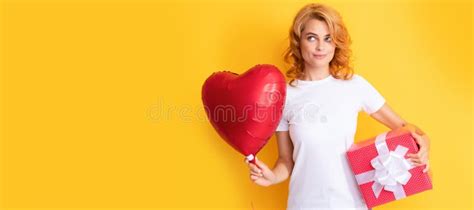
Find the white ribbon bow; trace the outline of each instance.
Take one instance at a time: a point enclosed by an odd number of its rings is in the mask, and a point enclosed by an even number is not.
[[[383,189],[393,192],[396,200],[406,197],[403,187],[409,180],[412,176],[409,170],[413,168],[410,162],[404,158],[404,157],[408,150],[405,146],[398,145],[394,151],[389,151],[386,141],[387,132],[376,136],[375,144],[378,154],[379,155],[371,160],[371,165],[376,169],[356,175],[356,182],[360,185],[373,181],[372,189],[377,199]]]

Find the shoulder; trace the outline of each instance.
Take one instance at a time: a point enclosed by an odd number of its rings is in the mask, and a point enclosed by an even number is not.
[[[291,93],[290,92],[292,93],[298,90],[299,90],[298,86],[293,86],[289,84],[291,83],[286,83],[286,89],[287,93]]]
[[[293,99],[299,97],[297,96],[303,93],[303,89],[302,88],[297,86],[298,85],[294,86],[290,85],[287,81],[286,86],[286,94],[285,99],[286,97],[285,103],[288,104]]]
[[[358,86],[365,82],[366,81],[365,78],[358,74],[353,74],[351,78],[347,79],[335,79],[331,82],[333,82],[333,84],[338,84],[339,86],[348,87]]]
[[[352,79],[357,80],[365,79],[362,77],[364,76],[362,76],[358,74],[354,74],[352,78]]]
[[[342,80],[348,83],[350,83],[357,86],[361,86],[361,85],[363,86],[369,84],[369,83],[363,76],[358,74],[354,74],[351,79],[347,80]]]
[[[290,85],[288,82],[286,85],[286,92],[287,98],[290,97],[296,93],[297,90],[298,92],[298,88]]]
[[[362,76],[358,74],[354,74],[351,78],[352,79],[346,80],[344,81],[353,82],[355,83],[365,81],[365,78]]]
[[[368,89],[370,89],[372,88],[372,84],[366,79],[362,75],[356,74],[354,74],[350,79],[346,80],[341,79],[337,79],[339,84],[341,84],[337,86],[339,86],[345,90],[352,92],[354,91],[357,92],[364,92]]]

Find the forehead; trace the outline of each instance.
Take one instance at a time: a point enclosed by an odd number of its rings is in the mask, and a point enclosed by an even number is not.
[[[329,30],[326,22],[319,20],[315,19],[311,19],[307,21],[306,21],[302,35],[304,35],[311,32],[312,33],[314,33],[318,35],[324,35],[329,34]]]

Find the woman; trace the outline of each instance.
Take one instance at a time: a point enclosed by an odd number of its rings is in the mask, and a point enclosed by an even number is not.
[[[257,166],[246,161],[250,169],[250,177],[252,181],[261,186],[270,186],[284,181],[291,175],[287,209],[367,209],[346,159],[345,153],[353,143],[356,129],[358,111],[364,111],[379,122],[392,129],[403,127],[409,129],[420,147],[420,151],[416,154],[409,154],[408,159],[416,166],[425,165],[424,173],[428,172],[428,161],[429,139],[424,133],[413,125],[408,123],[394,112],[375,88],[361,76],[354,74],[349,62],[351,51],[349,47],[351,40],[346,28],[338,12],[327,6],[320,4],[309,4],[301,9],[294,19],[290,32],[290,45],[285,55],[285,60],[293,66],[285,73],[291,80],[287,86],[287,96],[282,118],[276,131],[279,155],[273,169],[257,159]]]

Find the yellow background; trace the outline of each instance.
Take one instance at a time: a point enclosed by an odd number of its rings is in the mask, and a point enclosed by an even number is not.
[[[1,3],[1,122],[1,183],[1,208],[154,208],[283,209],[286,205],[288,182],[266,188],[256,186],[250,181],[243,157],[220,139],[205,117],[200,94],[202,83],[213,71],[228,70],[241,73],[258,63],[270,63],[287,70],[281,56],[288,43],[287,36],[291,22],[298,9],[310,1],[252,1],[248,0],[218,1],[140,1],[131,0],[109,1],[44,1],[8,0]],[[398,114],[426,131],[432,139],[431,160],[433,172],[434,189],[375,209],[473,209],[472,178],[473,127],[472,122],[472,25],[472,2],[468,1],[323,1],[341,13],[352,37],[355,71],[370,81],[384,96]],[[361,112],[356,140],[363,140],[388,129]],[[273,137],[258,156],[271,167],[277,157],[276,141]]]

